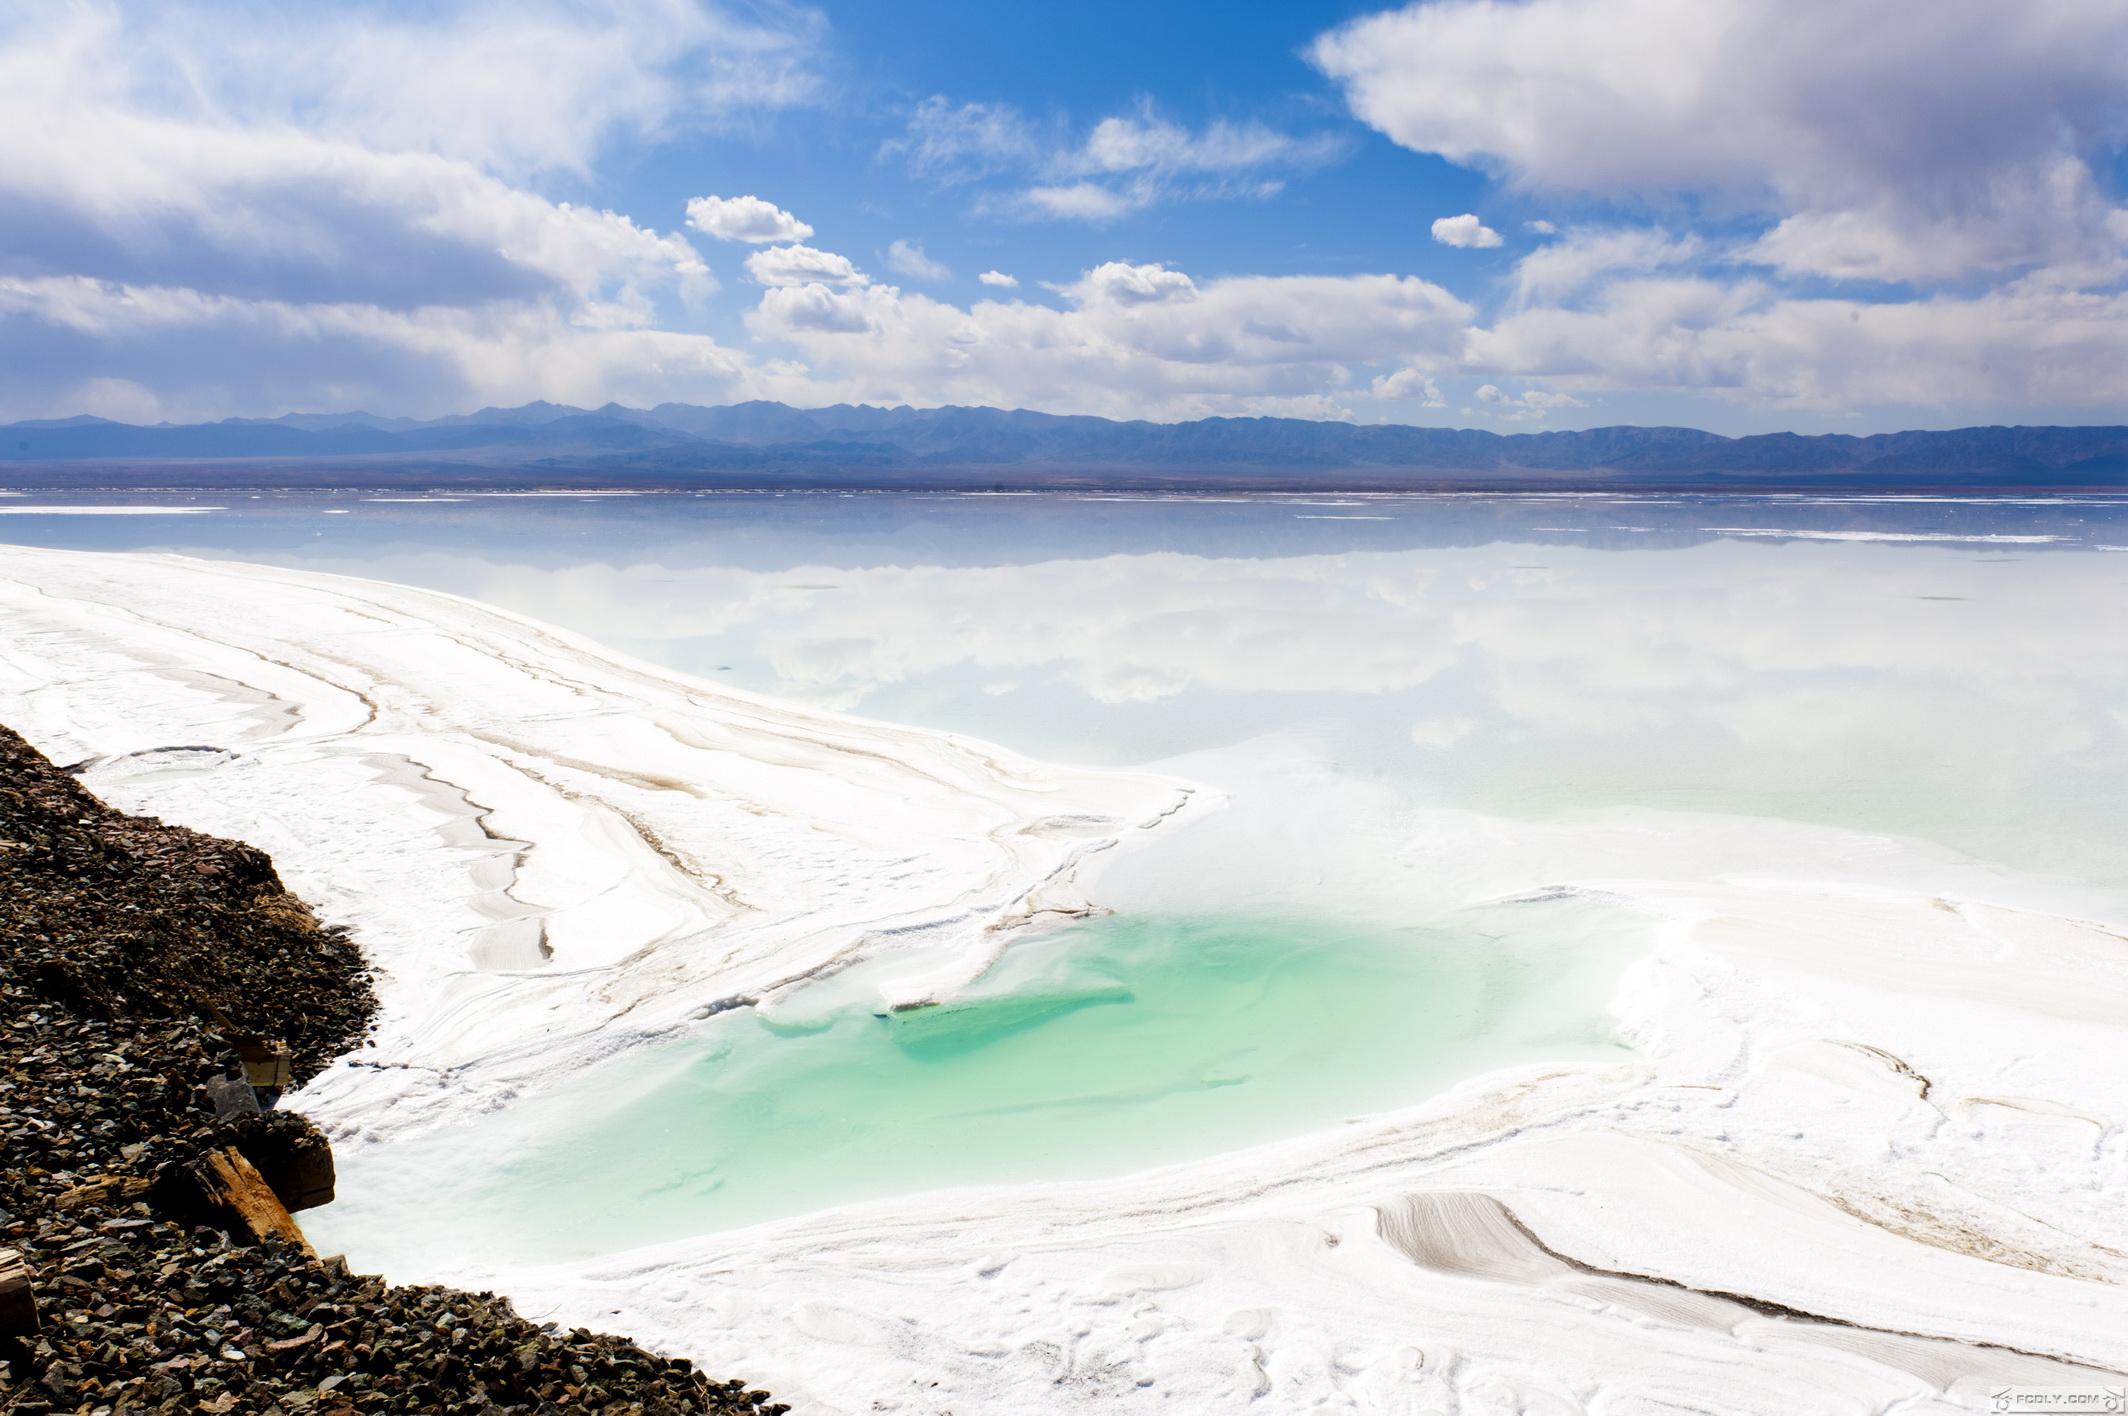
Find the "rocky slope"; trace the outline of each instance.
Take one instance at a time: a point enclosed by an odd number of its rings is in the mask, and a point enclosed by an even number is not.
[[[0,1272],[0,1411],[13,1416],[131,1412],[288,1413],[782,1413],[766,1396],[612,1337],[531,1324],[495,1295],[389,1285],[312,1254],[285,1213],[330,1196],[331,1165],[322,1137],[298,1115],[257,1107],[232,1037],[283,1041],[292,1080],[301,1081],[360,1038],[375,1004],[353,943],[316,922],[255,849],[110,810],[11,732],[0,727],[0,1244],[27,1264],[36,1325]]]

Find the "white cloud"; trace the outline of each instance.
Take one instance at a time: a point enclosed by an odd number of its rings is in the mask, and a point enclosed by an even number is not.
[[[1141,188],[1137,193],[1125,194],[1094,182],[1082,181],[1062,186],[1038,186],[1027,189],[1018,196],[1017,205],[1031,213],[1100,223],[1112,220],[1149,203],[1152,194],[1150,188]]]
[[[651,231],[616,213],[551,201],[501,180],[467,161],[424,151],[380,151],[348,139],[271,126],[249,127],[141,108],[123,100],[125,43],[91,11],[69,25],[0,45],[0,126],[13,140],[0,146],[0,272],[81,274],[141,285],[193,288],[255,298],[373,302],[396,307],[560,295],[579,299],[608,298],[627,288],[690,285],[696,295],[712,288],[707,269],[685,240]]]
[[[1472,311],[1446,291],[1410,276],[1231,277],[1201,282],[1170,266],[1109,262],[1058,289],[1066,307],[984,301],[965,309],[890,287],[805,287],[805,297],[773,290],[746,321],[754,337],[793,345],[807,366],[804,395],[927,404],[962,402],[1166,418],[1249,412],[1349,417],[1349,394],[1367,387],[1354,369],[1430,358],[1449,366],[1458,358]]]
[[[1256,122],[1216,120],[1197,132],[1160,116],[1150,103],[1141,103],[1134,114],[1110,116],[1097,123],[1080,146],[1053,154],[1048,165],[1053,173],[1078,180],[1033,186],[1019,194],[1017,206],[1024,213],[1103,223],[1165,199],[1218,200],[1269,198],[1283,189],[1283,179],[1261,174],[1310,168],[1332,160],[1344,150],[1343,140],[1330,135],[1295,136]]]
[[[1538,379],[1566,390],[1703,390],[1742,404],[1797,413],[1886,408],[1939,410],[1962,421],[1980,421],[1995,410],[2028,406],[2112,409],[2128,398],[2128,296],[2022,283],[1976,296],[1881,302],[1788,296],[1764,282],[1678,277],[1621,279],[1601,289],[1584,309],[1541,307],[1518,311],[1470,335],[1464,365],[1471,370]]]
[[[1423,408],[1437,408],[1445,406],[1445,400],[1435,378],[1421,369],[1407,367],[1373,378],[1369,390],[1375,397],[1390,400],[1414,400]]]
[[[1541,219],[1532,219],[1524,223],[1525,229],[1533,234],[1542,235],[1549,235],[1556,234],[1558,227],[1552,221]]]
[[[686,329],[716,282],[686,235],[548,194],[546,181],[592,189],[602,153],[812,100],[822,22],[777,3],[729,9],[688,0],[478,0],[440,8],[214,9],[176,0],[165,6],[17,7],[0,26],[0,409],[16,417],[99,409],[177,418],[359,405],[421,413],[539,396],[581,402],[769,396],[995,403],[1159,418],[1256,411],[1324,417],[1441,404],[1440,379],[1490,381],[1487,417],[1528,417],[1623,392],[1720,400],[1760,419],[1880,415],[2032,421],[2034,409],[2112,417],[2128,396],[2128,213],[2113,206],[2111,152],[2127,136],[2128,22],[2117,6],[1946,4],[1928,28],[1869,7],[1785,6],[1759,0],[1527,0],[1514,6],[1445,0],[1336,31],[1315,52],[1361,114],[1401,142],[1487,166],[1511,186],[1663,203],[1665,225],[1564,226],[1516,264],[1502,311],[1487,322],[1441,287],[1397,275],[1195,278],[1169,265],[1098,260],[1047,304],[990,298],[962,307],[873,282],[844,256],[807,246],[808,225],[758,197],[697,198],[690,229],[759,245],[745,264],[761,284],[744,353]],[[981,181],[992,209],[1100,222],[1173,199],[1261,197],[1338,146],[1247,121],[1181,125],[1142,105],[1081,130],[990,104],[922,104],[891,152],[927,181]],[[1825,298],[1822,277],[1946,282],[1941,293],[1877,301]],[[920,246],[896,242],[881,266],[914,281],[945,278]],[[1729,241],[1686,231],[1693,210],[1755,228]],[[1459,235],[1500,239],[1469,213]]]
[[[790,286],[816,283],[843,286],[862,286],[870,279],[842,255],[803,245],[792,244],[758,250],[747,257],[746,264],[749,274],[759,283],[772,286]]]
[[[494,302],[477,307],[393,309],[362,303],[306,303],[215,295],[191,289],[132,285],[74,276],[0,277],[0,343],[9,377],[0,382],[0,418],[40,416],[59,408],[77,409],[86,384],[153,390],[130,410],[182,422],[238,414],[270,415],[294,409],[383,408],[426,416],[537,398],[590,405],[614,399],[645,405],[673,398],[725,400],[747,396],[749,373],[746,357],[703,336],[621,324],[586,324],[549,302]]]
[[[1705,242],[1690,234],[1679,236],[1654,228],[1576,228],[1559,240],[1538,247],[1520,260],[1516,268],[1516,299],[1522,305],[1563,300],[1577,293],[1615,271],[1645,272],[1692,264],[1705,253]]]
[[[1087,272],[1078,284],[1068,292],[1083,303],[1094,302],[1125,307],[1191,299],[1198,293],[1196,283],[1184,273],[1158,264],[1137,265],[1126,262],[1108,262]]]
[[[1511,313],[1472,334],[1466,352],[1466,366],[1477,372],[1545,378],[1557,385],[1591,388],[1693,388],[1749,390],[1749,371],[1738,346],[1710,333],[1749,320],[1774,294],[1760,282],[1727,283],[1694,277],[1628,278],[1604,286],[1582,308],[1536,307]]]
[[[792,333],[850,335],[875,330],[865,299],[845,297],[823,283],[775,286],[764,294],[755,314],[762,326]]]
[[[801,242],[814,235],[814,228],[778,206],[752,195],[733,198],[706,196],[690,199],[686,205],[688,225],[718,239],[759,244],[771,242]]]
[[[1354,113],[1402,145],[1480,167],[1518,188],[1664,206],[1762,222],[1757,232],[1726,242],[1657,227],[1570,227],[1519,261],[1508,309],[1468,337],[1462,367],[1475,374],[1542,381],[1548,394],[1691,391],[1787,419],[1895,409],[1978,421],[2010,409],[2108,409],[2128,397],[2121,283],[2128,275],[2128,215],[2104,189],[2092,161],[2128,142],[2128,9],[2055,0],[2003,6],[1959,0],[1932,8],[1927,26],[1896,5],[1797,6],[1778,0],[1439,0],[1358,20],[1320,38],[1310,57],[1340,84]],[[1941,293],[1901,299],[1827,299],[1787,282],[1828,278],[1943,286]],[[1504,411],[1507,394],[1479,406]]]
[[[1556,409],[1587,407],[1585,403],[1567,394],[1533,389],[1517,394],[1504,393],[1497,385],[1486,383],[1475,390],[1475,397],[1480,403],[1489,404],[1509,418],[1540,420]]]
[[[948,184],[967,182],[1034,161],[1038,153],[1039,141],[1025,117],[1009,104],[962,103],[956,106],[939,94],[921,101],[910,114],[904,133],[882,145],[881,155],[901,157],[911,174],[930,181]]]
[[[1450,246],[1466,248],[1489,248],[1501,246],[1503,238],[1498,232],[1484,225],[1476,215],[1467,213],[1433,220],[1430,233],[1435,241]]]
[[[1943,210],[1934,202],[1896,193],[1835,210],[1808,210],[1787,217],[1739,254],[1793,275],[1926,283],[1952,280],[1972,272],[2013,268],[2038,263],[2103,265],[2116,272],[2125,247],[2116,233],[2128,210],[2109,207],[2082,159],[2063,157],[2038,170],[1995,173],[1987,193],[1971,197],[1961,211]]]
[[[1360,19],[1321,36],[1309,54],[1341,86],[1354,113],[1402,145],[1499,172],[1520,187],[1614,198],[1701,194],[1784,218],[1757,256],[1798,274],[1934,281],[1970,271],[2076,259],[2108,244],[2109,209],[2094,185],[2085,155],[2128,137],[2128,7],[2048,0],[2007,5],[1961,0],[1930,7],[1926,24],[1897,4],[1795,5],[1782,0],[1442,0]]]
[[[76,77],[101,100],[137,104],[200,120],[256,129],[292,128],[381,150],[440,152],[514,179],[553,169],[587,173],[600,151],[619,139],[643,140],[814,100],[825,24],[816,11],[795,6],[728,6],[704,0],[470,0],[415,8],[363,3],[290,10],[261,0],[172,0],[164,4],[108,2],[48,13],[47,40],[87,39],[107,67]]]
[[[898,239],[890,245],[885,262],[892,271],[911,279],[938,282],[950,279],[952,275],[950,268],[928,256],[920,244]]]
[[[1343,150],[1343,141],[1329,135],[1295,137],[1257,122],[1215,121],[1197,133],[1159,116],[1149,105],[1141,105],[1136,116],[1111,116],[1097,123],[1078,152],[1067,157],[1064,165],[1092,173],[1124,173],[1144,171],[1167,173],[1223,172],[1264,167],[1298,167],[1322,164]]]
[[[1079,140],[1070,140],[1060,122],[1039,127],[1010,104],[953,103],[934,95],[912,110],[904,133],[882,145],[881,156],[899,156],[913,175],[942,185],[974,182],[1010,172],[1021,178],[1013,187],[985,192],[974,205],[976,212],[993,215],[1107,222],[1165,200],[1263,199],[1283,190],[1282,173],[1318,166],[1341,155],[1347,142],[1334,134],[1294,135],[1255,121],[1215,120],[1196,131],[1162,116],[1149,101],[1141,101],[1132,113],[1103,117]]]
[[[387,154],[297,134],[221,130],[108,113],[71,114],[63,143],[11,143],[0,154],[0,269],[70,272],[129,282],[209,288],[251,297],[366,301],[395,306],[564,294],[587,299],[631,285],[691,285],[701,294],[712,288],[707,268],[683,239],[647,230],[618,214],[543,200],[455,161],[426,154]]]
[[[612,212],[552,199],[525,185],[525,173],[585,169],[609,143],[733,117],[736,105],[796,102],[814,20],[795,8],[744,21],[690,0],[584,0],[584,4],[467,5],[407,10],[94,5],[29,10],[0,26],[0,246],[0,398],[16,416],[48,412],[77,396],[120,407],[115,389],[145,389],[166,416],[196,417],[366,405],[432,413],[528,397],[709,396],[739,388],[746,361],[708,338],[655,327],[688,314],[717,284],[689,242]]]

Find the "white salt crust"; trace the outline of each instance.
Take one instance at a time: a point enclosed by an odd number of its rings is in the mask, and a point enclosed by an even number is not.
[[[1914,843],[1791,824],[1635,810],[1551,826],[1439,811],[1408,814],[1375,843],[1382,867],[1419,864],[1481,905],[1559,889],[1596,890],[1645,915],[1650,943],[1611,1005],[1639,1060],[1493,1073],[1418,1106],[1277,1144],[1112,1181],[956,1190],[856,1206],[562,1267],[392,1274],[501,1287],[530,1315],[611,1327],[768,1386],[803,1412],[1916,1412],[1986,1410],[2002,1385],[2119,1385],[2128,1348],[2128,904],[2113,892],[2010,874]],[[1187,820],[1211,797],[1154,775],[1052,769],[969,740],[787,707],[642,665],[555,630],[445,595],[305,573],[182,559],[0,549],[0,716],[118,805],[259,843],[327,918],[350,923],[378,968],[384,1015],[375,1045],[312,1083],[298,1103],[355,1147],[491,1106],[592,1059],[856,957],[905,952],[904,996],[944,993],[981,970],[1016,922],[1085,905],[1090,864],[1111,847]]]

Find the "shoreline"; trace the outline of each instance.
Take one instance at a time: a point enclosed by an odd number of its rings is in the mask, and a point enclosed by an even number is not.
[[[356,495],[383,501],[696,495],[707,496],[931,496],[1179,499],[1350,497],[1615,499],[1685,497],[1785,500],[1942,501],[2013,504],[2030,499],[2128,501],[2128,486],[2079,482],[1977,485],[1966,483],[1724,483],[1711,481],[1590,483],[1553,481],[1367,480],[1316,483],[1303,480],[1156,479],[1073,482],[970,480],[846,483],[798,480],[669,481],[509,480],[487,476],[482,474],[452,479],[421,478],[241,477],[201,480],[22,480],[0,476],[0,497],[106,495]]]
[[[1509,887],[1610,889],[1647,911],[1655,941],[1617,1005],[1648,1060],[1643,1068],[1483,1078],[1407,1112],[1125,1180],[916,1195],[499,1280],[559,1313],[627,1312],[630,1328],[707,1361],[796,1321],[778,1392],[831,1411],[861,1396],[920,1411],[922,1373],[969,1411],[1015,1411],[1083,1397],[1130,1409],[1179,1398],[1212,1410],[1271,1391],[1363,1401],[1474,1400],[1489,1387],[1578,1404],[1590,1383],[1667,1381],[1734,1410],[1824,1409],[1831,1390],[1859,1412],[1929,1391],[1942,1409],[1971,1409],[1991,1381],[2083,1386],[2128,1366],[2128,1236],[2104,1200],[2127,1143],[2103,1078],[2128,1068],[2128,967],[2119,944],[2122,901],[2092,888],[2085,908],[2050,886],[1902,842],[1776,823],[1729,822],[1692,850],[1706,824],[1644,812],[1601,859],[1486,820],[1437,822],[1443,840],[1475,835]],[[185,664],[150,611],[178,580],[200,597],[267,579],[301,597],[366,583],[155,558],[0,551],[0,603],[104,636],[74,672],[104,679],[41,707],[52,724],[119,745],[172,684],[203,722],[240,726],[263,745],[212,767],[107,751],[101,777],[160,802],[230,812],[196,784],[238,781],[261,834],[287,792],[410,800],[376,761],[322,753],[318,739],[359,739],[376,721],[343,697],[288,681],[294,663],[340,678],[373,674],[381,649],[361,635],[419,635],[414,612],[487,617],[489,640],[617,703],[673,677],[450,597],[366,585],[368,627],[312,625],[294,646],[236,616],[210,665]],[[1148,820],[1118,806],[1070,839],[1033,763],[969,771],[973,744],[882,726],[864,749],[909,755],[893,765],[844,750],[830,760],[937,791],[929,820],[968,862],[1065,879]],[[468,920],[495,929],[503,899],[546,912],[560,959],[576,948],[564,892],[527,888],[520,848],[603,839],[578,814],[535,811],[493,789],[496,758],[436,741],[453,732],[509,736],[456,702],[386,679],[367,711],[410,715],[390,754],[461,792],[460,850],[520,889],[485,888]],[[981,965],[985,922],[1011,917],[1015,896],[969,887],[896,920],[867,919],[875,955],[912,943],[934,946],[908,997]],[[706,688],[735,715],[713,758],[720,774],[771,772],[748,754],[791,751],[785,713],[831,737],[849,722]],[[347,1135],[373,1119],[360,1094],[411,1102],[483,1077],[463,1060],[444,1080],[371,1077],[316,1088]],[[543,1000],[591,1007],[613,1046],[685,1021],[668,999],[576,989]],[[965,850],[1017,802],[1021,822],[1050,823],[1032,855]],[[659,772],[670,751],[625,735],[606,741],[605,779]],[[384,879],[418,856],[370,839],[365,858],[303,864]],[[669,877],[647,859],[605,884],[655,903]],[[776,950],[748,958],[739,913],[717,912],[716,937],[738,934],[737,964],[773,981]],[[47,609],[19,590],[17,554],[73,600]],[[736,867],[720,878],[746,902],[778,880]],[[686,970],[690,1007],[737,996]],[[316,662],[236,649],[246,637],[321,656]],[[467,1017],[496,994],[460,986],[449,1004]],[[666,843],[719,837],[679,818]],[[439,675],[455,694],[479,685],[463,665]],[[484,1072],[499,1100],[517,1080],[506,1065]],[[676,926],[646,916],[642,936],[671,943]],[[639,952],[592,963],[625,980]],[[833,805],[794,791],[775,799],[818,812]],[[641,796],[607,786],[615,811],[641,807]],[[915,901],[943,883],[932,873],[908,885]],[[1064,774],[1097,797],[1096,774]]]
[[[334,1158],[315,1126],[274,1100],[359,1043],[376,1003],[358,953],[341,932],[321,928],[256,849],[108,808],[10,731],[0,727],[0,876],[5,904],[0,932],[0,1144],[0,1240],[7,1282],[0,1296],[0,1408],[12,1413],[168,1413],[547,1412],[561,1399],[639,1416],[777,1416],[788,1409],[740,1382],[718,1383],[623,1340],[530,1323],[492,1293],[387,1284],[313,1251],[292,1214],[333,1200]]]

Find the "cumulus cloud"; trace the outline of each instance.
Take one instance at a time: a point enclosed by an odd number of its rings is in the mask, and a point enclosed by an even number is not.
[[[1515,269],[1515,299],[1522,305],[1565,300],[1615,272],[1646,272],[1693,264],[1705,254],[1705,243],[1694,234],[1677,235],[1655,228],[1580,228],[1571,229],[1562,239],[1541,246],[1522,258]]]
[[[1113,260],[1090,270],[1067,292],[1084,303],[1093,302],[1125,307],[1191,299],[1198,293],[1196,283],[1185,273],[1157,264],[1135,264]]]
[[[731,198],[704,196],[690,199],[685,206],[688,224],[695,229],[718,239],[758,244],[773,242],[801,242],[814,235],[814,228],[778,206],[752,195]]]
[[[234,124],[199,102],[154,104],[138,91],[149,81],[126,66],[137,61],[137,37],[110,12],[68,10],[44,29],[27,24],[0,38],[0,123],[12,140],[0,146],[0,270],[29,275],[71,274],[255,298],[371,302],[392,307],[559,295],[581,299],[610,298],[624,289],[692,282],[698,295],[707,289],[707,269],[684,240],[645,229],[623,215],[546,199],[458,157],[426,150],[384,151],[351,138],[279,126]]]
[[[1470,335],[1464,365],[1474,371],[1541,379],[1556,389],[1697,391],[1794,415],[1888,408],[1941,410],[1972,421],[1978,411],[2020,406],[2110,408],[2128,394],[2128,296],[2022,283],[1979,295],[1882,302],[1788,295],[1767,282],[1678,276],[1621,279],[1604,287],[1582,308],[1539,307],[1515,312]]]
[[[746,262],[749,274],[760,284],[772,286],[791,286],[813,284],[844,286],[862,286],[870,279],[842,255],[798,244],[762,248],[748,256]]]
[[[905,240],[896,239],[890,246],[886,256],[886,265],[896,273],[912,279],[938,282],[950,279],[952,274],[950,268],[928,256],[921,245]]]
[[[1467,214],[1438,218],[1431,223],[1431,235],[1436,242],[1450,246],[1466,248],[1489,248],[1501,246],[1503,237],[1498,232],[1484,225],[1475,214]]]
[[[1406,367],[1376,377],[1371,381],[1369,391],[1377,398],[1388,400],[1414,400],[1423,408],[1437,408],[1445,406],[1445,400],[1434,376],[1419,368]]]
[[[798,335],[821,334],[847,335],[870,332],[876,328],[868,312],[868,302],[862,298],[849,298],[820,283],[775,286],[766,292],[754,315],[761,325]]]
[[[859,397],[873,401],[966,402],[1172,418],[1219,412],[1275,412],[1303,416],[1346,416],[1349,394],[1366,389],[1355,368],[1431,358],[1445,364],[1457,359],[1473,311],[1442,288],[1410,276],[1239,276],[1200,281],[1170,266],[1109,261],[1057,289],[1064,307],[984,301],[965,309],[889,286],[803,287],[804,297],[773,290],[747,318],[754,337],[791,345],[804,361],[809,396]]]
[[[79,43],[88,29],[104,68],[74,74],[84,92],[252,128],[292,128],[377,149],[445,153],[511,179],[554,169],[586,174],[601,151],[619,139],[644,140],[815,100],[826,25],[817,12],[800,6],[724,5],[712,0],[474,0],[417,7],[356,3],[291,11],[263,0],[170,0],[166,3],[107,3],[50,11],[41,42]]]
[[[626,323],[587,324],[552,302],[493,301],[478,306],[393,309],[366,303],[294,303],[67,276],[0,276],[0,344],[9,376],[0,383],[0,419],[94,408],[110,414],[189,421],[230,415],[368,406],[429,416],[538,397],[589,405],[613,399],[646,405],[673,398],[724,400],[746,396],[750,373],[745,357],[707,337]],[[111,401],[129,387],[134,393],[121,405]]]
[[[351,143],[296,133],[230,129],[68,104],[62,126],[48,107],[9,128],[25,141],[0,146],[0,268],[26,274],[72,273],[143,285],[180,286],[252,298],[370,302],[393,307],[557,295],[591,299],[632,286],[690,283],[706,293],[708,270],[685,240],[651,231],[616,213],[549,201],[452,159],[424,153],[381,153]],[[0,97],[0,123],[22,110]]]
[[[16,414],[49,412],[79,395],[111,406],[124,386],[144,390],[175,416],[212,416],[366,404],[440,413],[477,401],[731,389],[745,361],[708,338],[655,328],[714,292],[716,282],[688,241],[612,212],[542,196],[525,174],[583,170],[610,143],[728,116],[740,102],[772,107],[799,100],[812,23],[802,11],[777,12],[778,30],[685,0],[499,7],[477,3],[412,11],[355,6],[308,12],[185,5],[31,8],[0,26],[0,265],[4,400]]]
[[[694,0],[468,0],[441,7],[215,8],[91,3],[0,16],[0,411],[16,418],[96,410],[173,419],[360,405],[427,414],[484,402],[785,398],[993,403],[1154,418],[1257,412],[1319,417],[1439,406],[1448,379],[1491,385],[1485,417],[1539,417],[1624,392],[1722,402],[1762,420],[1826,422],[1867,409],[2030,422],[2035,409],[2110,417],[2128,397],[2128,214],[2116,205],[2127,18],[2106,5],[1947,3],[1924,28],[1878,7],[1794,7],[1763,0],[1443,0],[1337,29],[1311,51],[1361,116],[1404,144],[1481,166],[1512,188],[1597,199],[1606,224],[1562,218],[1476,309],[1437,285],[1398,274],[1212,277],[1095,248],[1052,303],[996,297],[1014,278],[986,270],[983,297],[964,307],[875,281],[759,196],[696,198],[686,230],[749,244],[745,346],[691,332],[717,282],[685,233],[557,195],[593,189],[604,154],[815,100],[822,22],[795,5]],[[1260,197],[1340,151],[1338,143],[1249,121],[1175,122],[1144,102],[1087,127],[936,97],[885,151],[924,182],[977,184],[963,202],[998,212],[1101,222],[1173,200]],[[946,278],[918,244],[884,250],[880,269],[912,282]],[[1471,245],[1501,238],[1469,212],[1447,229]],[[1908,282],[1857,297],[1826,279]]]
[[[2064,157],[2041,170],[1994,173],[1987,194],[1971,194],[1957,211],[1897,194],[1835,210],[1803,211],[1787,217],[1740,253],[1742,258],[1767,264],[1792,275],[1919,283],[1946,282],[1976,271],[2008,269],[2042,263],[2083,266],[2117,274],[2124,249],[2118,232],[2128,210],[2109,206],[2082,160]]]
[[[1507,394],[1495,384],[1487,383],[1475,389],[1475,397],[1480,403],[1491,405],[1493,410],[1512,419],[1540,420],[1555,410],[1587,407],[1584,402],[1568,394],[1535,389],[1526,390],[1519,394]]]
[[[1309,57],[1341,86],[1354,114],[1404,146],[1482,169],[1523,190],[1714,214],[1735,238],[1655,227],[1527,224],[1552,239],[1519,261],[1506,309],[1467,338],[1461,368],[1476,375],[1542,381],[1548,394],[1687,391],[1789,420],[1870,409],[1936,410],[1974,419],[2003,408],[2103,408],[2128,396],[2121,318],[2128,267],[2128,214],[2105,189],[2128,129],[2128,10],[2056,0],[2006,7],[1962,0],[1933,8],[1925,27],[1894,5],[1800,6],[1769,0],[1440,0],[1359,19],[1320,37]],[[1825,298],[1825,279],[1918,285],[1919,295]],[[1479,404],[1503,411],[1510,394]]]
[[[1308,53],[1342,88],[1354,114],[1402,145],[1494,171],[1525,188],[1618,198],[1699,195],[1769,213],[1781,221],[1755,255],[1793,273],[1887,280],[1940,280],[1979,270],[2067,260],[2109,244],[2110,215],[2085,158],[2128,137],[2128,8],[2061,0],[2002,5],[1966,0],[1931,7],[1926,25],[1903,7],[1886,4],[1796,6],[1780,0],[1442,0],[1359,19],[1319,37]]]

